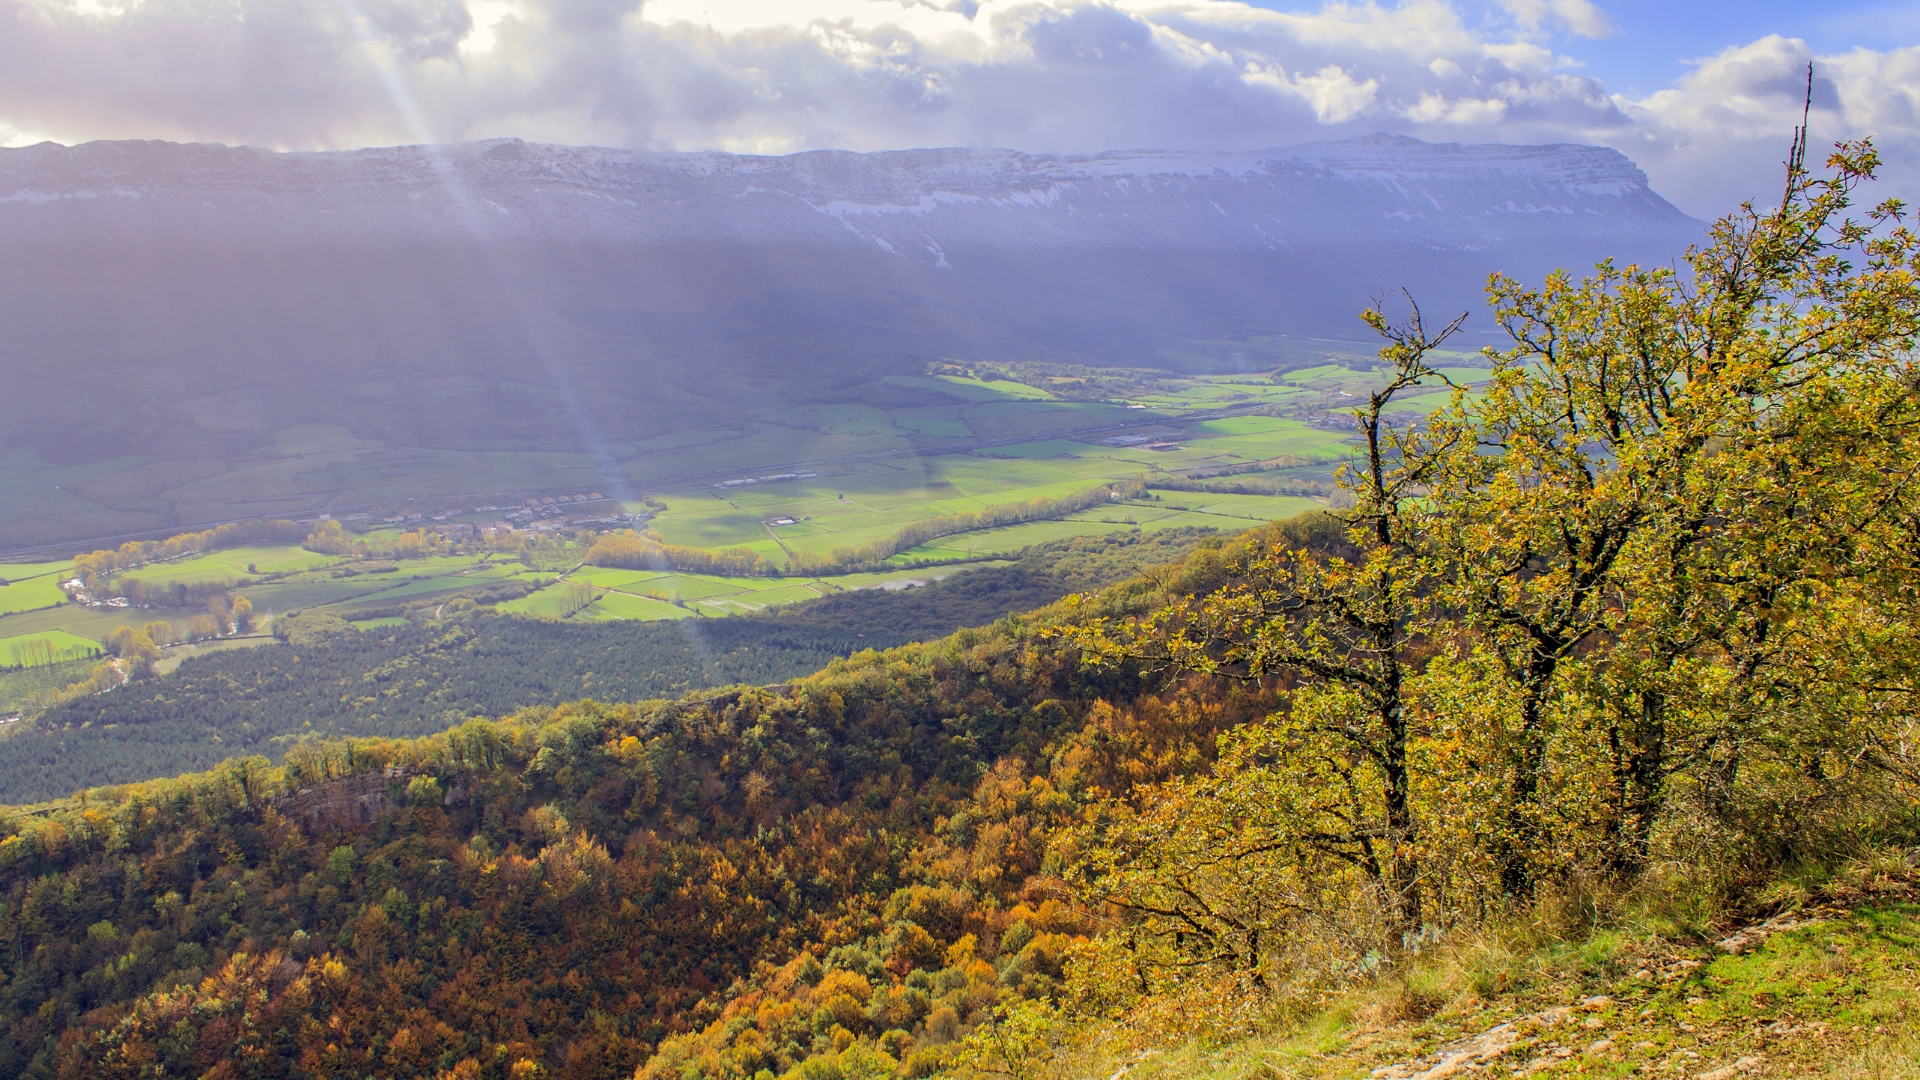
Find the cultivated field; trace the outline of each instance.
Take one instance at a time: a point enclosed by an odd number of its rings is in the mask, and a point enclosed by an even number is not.
[[[1247,478],[1325,480],[1350,451],[1349,433],[1283,417],[1250,415],[1152,426],[1148,433],[1045,439],[960,453],[902,455],[852,463],[834,475],[657,496],[666,509],[649,523],[667,542],[700,547],[743,547],[777,562],[793,551],[820,554],[885,538],[917,520],[1074,493],[1102,483],[1137,478],[1151,486],[1157,478],[1228,469]],[[1275,516],[1297,512],[1299,501],[1278,499],[1265,506]],[[1249,502],[1241,508],[1257,516],[1260,506]],[[1149,441],[1112,446],[1108,439]]]
[[[0,617],[16,613],[51,607],[63,601],[64,596],[59,587],[61,581],[72,572],[72,564],[69,560],[60,562],[32,564],[12,564],[0,563],[0,577],[9,583],[4,587],[0,587]]]

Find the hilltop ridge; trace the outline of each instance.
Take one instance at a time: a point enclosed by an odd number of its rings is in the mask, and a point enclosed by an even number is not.
[[[79,226],[194,235],[249,232],[351,239],[550,241],[560,238],[653,243],[839,244],[869,242],[886,253],[930,266],[952,268],[950,252],[975,247],[1301,248],[1348,241],[1416,243],[1469,250],[1495,243],[1637,232],[1666,240],[1697,232],[1699,226],[1652,191],[1643,172],[1617,152],[1603,147],[1431,144],[1396,135],[1243,152],[1118,151],[1071,156],[952,148],[860,153],[826,150],[771,157],[708,152],[666,153],[493,140],[449,146],[279,153],[246,147],[132,141],[0,150],[0,229],[22,233]]]

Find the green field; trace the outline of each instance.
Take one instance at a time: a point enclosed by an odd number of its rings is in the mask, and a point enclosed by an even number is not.
[[[731,577],[674,572],[612,569],[582,566],[559,580],[592,588],[596,597],[591,605],[566,618],[599,620],[709,617],[752,613],[777,605],[807,600],[849,590],[923,584],[974,566],[1006,565],[1003,561],[991,560],[936,567],[926,567],[818,578]],[[571,596],[564,587],[555,587],[498,606],[504,612],[549,617],[563,617]],[[1080,535],[1071,529],[1057,535]],[[1017,547],[1038,541],[1024,539]],[[937,557],[953,558],[952,552]]]
[[[0,562],[0,578],[16,584],[29,579],[62,575],[71,571],[73,564],[70,558],[47,562],[28,563],[14,562]]]
[[[178,667],[181,662],[192,657],[237,649],[261,647],[275,644],[277,640],[260,632],[248,636],[222,639],[173,646],[163,650],[160,658],[153,667],[157,673],[164,674]]]
[[[527,571],[522,564],[483,560],[477,556],[446,556],[404,560],[381,560],[376,565],[393,568],[389,573],[367,572],[367,566],[334,556],[317,555],[294,545],[242,547],[181,561],[155,565],[129,572],[129,576],[158,581],[223,581],[253,602],[259,612],[351,605],[361,607],[461,591],[506,580]],[[259,574],[275,574],[271,580],[247,577],[246,566],[255,565]]]
[[[592,605],[574,615],[575,619],[608,620],[655,620],[693,617],[693,612],[663,601],[612,592],[600,595]]]
[[[71,560],[34,563],[0,563],[0,579],[9,583],[0,589],[0,617],[18,613],[53,607],[64,602],[66,597],[59,584],[71,575],[73,568]]]
[[[153,564],[127,571],[124,576],[154,583],[217,581],[232,583],[246,577],[295,572],[343,562],[339,557],[316,554],[295,545],[254,545],[216,551],[191,558]]]
[[[98,642],[61,630],[0,637],[0,667],[40,667],[94,656],[101,649]]]
[[[8,577],[9,585],[0,589],[0,616],[54,606],[63,602],[66,597],[58,585],[65,575],[61,573],[45,573],[36,577],[28,578]],[[7,576],[7,570],[0,570],[0,576]],[[67,564],[66,569],[70,571],[72,564]]]
[[[1202,527],[1234,532],[1324,506],[1312,499],[1283,496],[1253,496],[1164,491],[1155,493],[1160,501],[1130,501],[1052,521],[1044,521],[958,534],[937,539],[896,556],[895,561],[965,558],[1014,552],[1032,545],[1074,536],[1088,536],[1134,529],[1150,530],[1177,527]]]
[[[331,611],[361,627],[392,625],[399,617],[390,613],[402,605],[428,605],[517,580],[552,585],[499,605],[502,611],[545,617],[562,616],[574,601],[566,585],[574,582],[594,589],[594,603],[569,617],[581,619],[665,619],[746,613],[851,588],[878,586],[892,580],[928,580],[928,571],[856,575],[846,580],[723,576],[579,566],[564,575],[532,571],[520,563],[465,555],[378,561],[389,572],[366,572],[369,564],[315,555],[292,545],[248,547],[144,568],[132,573],[142,579],[165,581],[226,581],[234,594],[249,598],[263,628],[277,615],[296,610]],[[59,641],[63,649],[91,652],[118,627],[141,627],[156,621],[172,623],[180,633],[199,609],[85,607],[69,603],[59,607],[0,615],[0,666],[8,665],[11,642],[44,639]],[[166,649],[166,659],[173,662],[218,643]],[[250,562],[263,574],[274,568],[273,579],[247,578],[245,568]]]
[[[593,604],[570,617],[594,619],[650,619],[713,616],[753,612],[774,605],[814,598],[837,590],[837,586],[815,579],[740,577],[582,567],[566,575],[562,581],[588,586],[596,592]],[[499,606],[502,611],[548,616],[561,615],[570,596],[565,588],[552,588]]]

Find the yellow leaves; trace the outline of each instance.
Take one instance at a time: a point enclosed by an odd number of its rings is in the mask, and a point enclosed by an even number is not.
[[[760,1031],[773,1031],[789,1023],[799,1013],[799,1005],[794,1001],[769,999],[761,1002],[755,1012],[755,1022]]]
[[[606,882],[611,882],[614,863],[606,848],[582,831],[540,848],[540,854],[533,862],[540,870],[540,878],[556,897],[579,896]],[[732,865],[721,858],[708,889],[722,892],[733,879]]]
[[[914,923],[906,923],[898,934],[898,939],[888,958],[889,968],[903,972],[919,968],[938,967],[944,951],[936,939],[922,927]]]
[[[874,988],[862,973],[844,969],[830,970],[806,996],[817,1008],[842,994],[863,1006],[874,993]]]
[[[986,988],[988,992],[985,996],[990,1000],[992,996],[991,989],[996,981],[996,973],[992,964],[985,960],[977,957],[955,965],[959,968],[971,987]]]
[[[56,819],[44,823],[37,831],[35,838],[38,842],[41,852],[49,859],[58,859],[68,846],[70,835],[66,827]]]
[[[960,1049],[956,1064],[977,1073],[1025,1078],[1041,1076],[1054,1056],[1054,1044],[1067,1032],[1057,1008],[1046,1001],[1025,1000],[998,1007],[987,1022],[968,1035]]]
[[[551,843],[560,840],[570,833],[571,825],[559,809],[551,804],[530,809],[525,816],[527,829]]]
[[[1559,272],[1536,290],[1499,276],[1488,287],[1497,317],[1513,339],[1480,403],[1436,415],[1430,430],[1466,436],[1440,463],[1429,497],[1429,551],[1447,602],[1470,633],[1472,664],[1456,664],[1431,686],[1433,724],[1478,747],[1464,764],[1506,777],[1505,812],[1491,837],[1507,849],[1504,884],[1524,888],[1526,859],[1559,866],[1582,855],[1572,837],[1621,829],[1643,800],[1674,770],[1706,766],[1688,755],[1705,746],[1732,763],[1766,705],[1735,685],[1767,683],[1807,641],[1794,622],[1827,580],[1850,577],[1873,563],[1856,530],[1890,505],[1911,497],[1912,434],[1920,410],[1897,362],[1920,328],[1920,295],[1910,271],[1920,250],[1909,238],[1841,225],[1849,190],[1871,169],[1870,152],[1838,158],[1833,177],[1795,173],[1779,211],[1726,218],[1683,274],[1603,264],[1581,281]],[[1862,274],[1846,261],[1865,244],[1880,262]]]
[[[751,1075],[769,1061],[765,1050],[764,1040],[759,1031],[749,1028],[737,1038],[730,1053],[734,1063],[744,1074]]]

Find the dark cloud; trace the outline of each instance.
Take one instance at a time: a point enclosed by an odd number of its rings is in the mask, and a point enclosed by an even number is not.
[[[473,30],[472,16],[465,5],[455,0],[358,0],[358,10],[369,22],[375,38],[394,50],[402,60],[414,65],[430,59],[452,60],[459,45]],[[352,18],[354,7],[350,4],[346,9]]]

